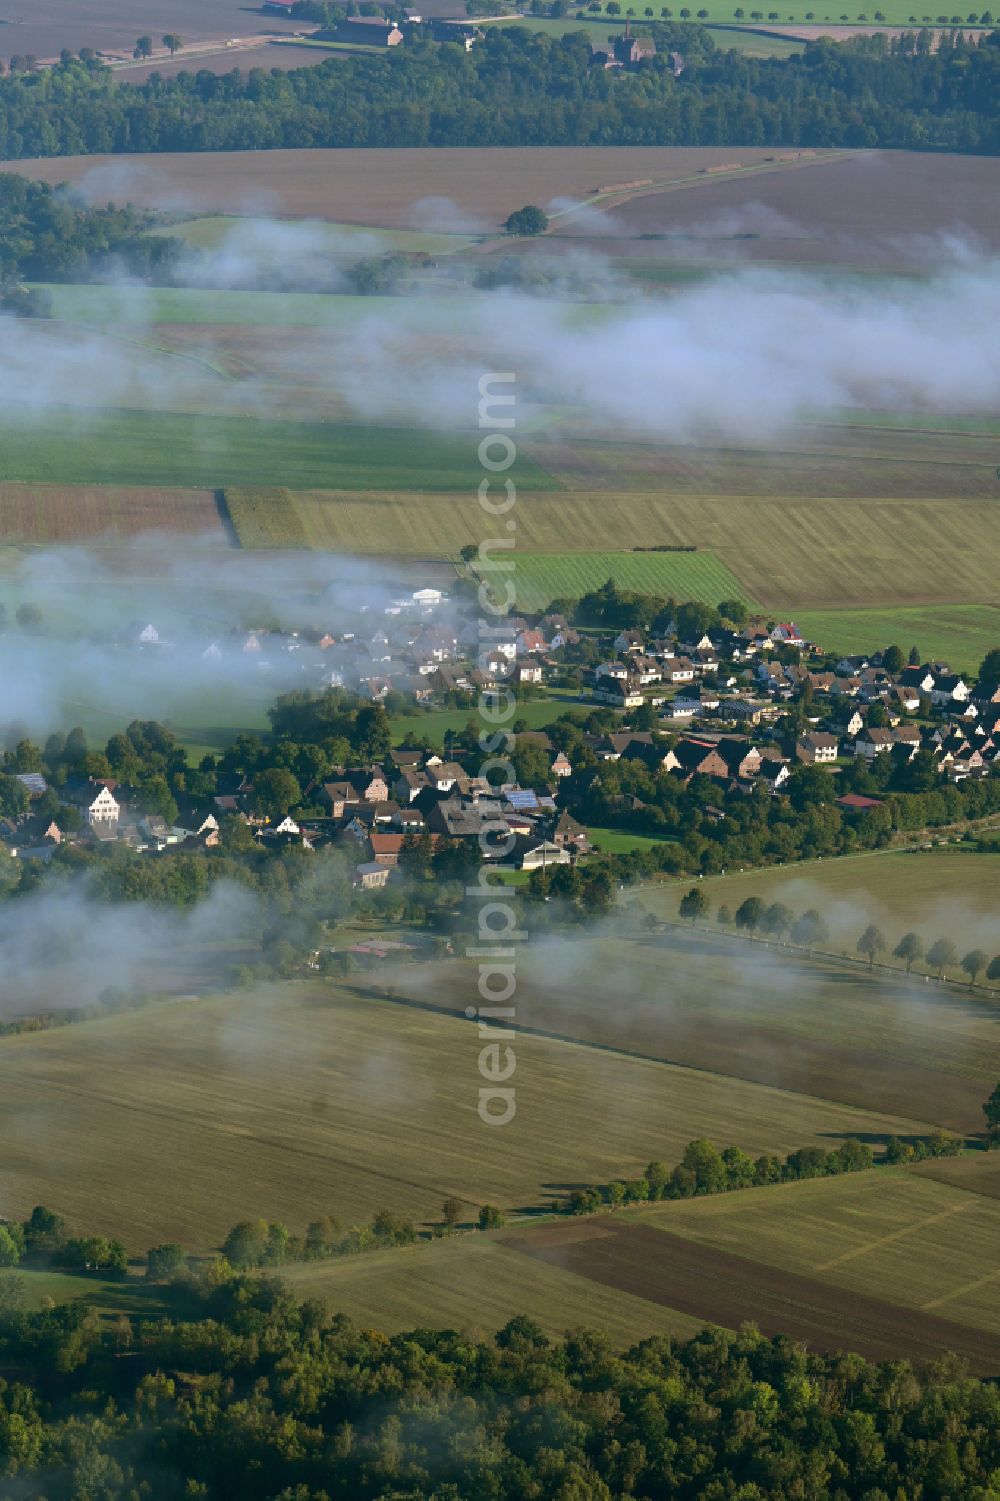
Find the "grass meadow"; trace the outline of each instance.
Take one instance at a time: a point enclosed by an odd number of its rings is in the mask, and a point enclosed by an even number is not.
[[[808,638],[820,642],[825,649],[847,654],[871,651],[893,642],[899,643],[904,651],[917,644],[922,660],[946,660],[954,670],[975,673],[987,651],[1000,645],[1000,606],[993,603],[910,607],[815,611],[805,610],[798,612],[798,623]]]
[[[71,484],[106,484],[193,487],[240,485],[324,486],[373,491],[426,487],[430,482],[439,491],[463,491],[474,496],[480,477],[474,436],[413,429],[272,421],[244,415],[212,416],[122,409],[96,410],[63,409],[47,418],[43,429],[13,408],[8,408],[0,425],[0,480]],[[510,472],[527,487],[545,489],[556,484],[527,457],[520,456]]]
[[[709,25],[723,25],[738,30],[749,29],[749,25],[766,23],[769,18],[774,25],[800,24],[863,25],[874,23],[877,10],[881,22],[891,26],[906,26],[925,23],[932,24],[942,19],[940,10],[925,15],[920,8],[915,9],[910,0],[886,0],[873,8],[858,4],[835,6],[817,4],[812,0],[804,4],[791,0],[771,9],[764,7],[756,11],[748,4],[741,8],[730,0],[700,0],[689,11],[692,20],[696,18]],[[675,20],[684,14],[678,6],[669,7]],[[957,17],[957,23],[966,27],[968,11]],[[621,27],[621,16],[604,20]],[[662,18],[662,9],[657,5],[654,9],[654,19]],[[639,26],[647,18],[644,11],[638,17]],[[952,18],[954,11],[943,17],[946,22]]]
[[[740,1142],[747,1150],[780,1152],[865,1131],[906,1133],[925,1126],[904,1117],[862,1111],[789,1091],[529,1035],[518,1040],[517,1117],[503,1130],[485,1130],[479,1119],[478,1036],[468,1021],[330,985],[297,982],[249,993],[159,1003],[138,1013],[0,1040],[0,1131],[6,1144],[0,1171],[0,1190],[7,1213],[23,1217],[39,1201],[59,1210],[76,1227],[120,1236],[133,1253],[170,1238],[195,1251],[215,1247],[235,1220],[261,1215],[301,1228],[324,1212],[349,1225],[386,1205],[423,1223],[437,1221],[444,1197],[456,1195],[470,1217],[484,1201],[512,1210],[561,1196],[567,1186],[636,1170],[652,1156],[678,1157],[688,1139],[701,1134]],[[591,1132],[595,1098],[602,1100],[602,1131]]]

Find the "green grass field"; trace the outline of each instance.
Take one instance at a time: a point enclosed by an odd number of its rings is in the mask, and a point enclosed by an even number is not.
[[[726,15],[724,5],[720,12],[720,19],[730,21],[730,25],[714,25],[713,30],[714,40],[719,48],[725,50],[732,49],[757,57],[786,56],[802,50],[803,44],[792,39],[766,36],[746,25],[742,26],[735,22],[731,14]],[[591,18],[563,18],[559,19],[522,17],[500,22],[487,22],[488,25],[518,25],[546,35],[560,37],[584,30],[593,42],[600,43],[621,32],[624,21],[619,17]],[[648,18],[642,17],[639,26]]]
[[[868,1173],[755,1190],[638,1210],[637,1218],[710,1247],[731,1251],[788,1271],[810,1275],[852,1291],[873,1295],[991,1331],[1000,1331],[999,1269],[996,1252],[1000,1230],[1000,1200],[925,1178],[909,1170],[882,1169]]]
[[[688,1139],[702,1134],[736,1140],[751,1151],[781,1151],[857,1133],[922,1129],[907,1118],[861,1111],[783,1090],[527,1035],[517,1040],[517,1116],[504,1129],[486,1129],[479,1120],[478,1036],[469,1022],[318,983],[297,982],[248,994],[160,1003],[138,1013],[0,1040],[0,1129],[5,1143],[0,1182],[5,1213],[22,1217],[39,1201],[59,1210],[75,1226],[120,1236],[132,1252],[169,1238],[201,1251],[215,1246],[234,1221],[260,1214],[300,1229],[319,1213],[332,1213],[347,1225],[386,1205],[421,1222],[437,1220],[445,1196],[460,1197],[470,1216],[485,1201],[510,1209],[539,1204],[569,1181],[601,1181],[653,1156],[678,1156]],[[591,1131],[596,1099],[603,1101],[601,1133]],[[419,985],[421,966],[409,966]]]
[[[463,1235],[405,1249],[288,1269],[282,1276],[298,1296],[324,1298],[334,1312],[342,1311],[359,1324],[395,1332],[415,1327],[450,1327],[492,1333],[514,1315],[525,1313],[556,1337],[571,1327],[600,1327],[619,1345],[659,1333],[681,1338],[695,1334],[701,1323],[683,1314],[542,1263],[527,1264],[521,1255],[484,1237]]]
[[[728,598],[748,599],[736,577],[711,553],[651,552],[635,553],[610,551],[552,554],[518,552],[512,555],[516,567],[512,576],[520,608],[531,611],[542,610],[557,598],[577,598],[601,586],[610,576],[618,587],[664,598],[701,601],[715,605]]]
[[[107,1320],[122,1315],[141,1318],[176,1317],[192,1305],[178,1290],[162,1285],[148,1283],[134,1271],[122,1279],[81,1274],[20,1268],[13,1272],[0,1271],[0,1290],[5,1277],[19,1284],[23,1296],[22,1306],[29,1309],[39,1308],[51,1302],[57,1304],[80,1300],[86,1303]]]
[[[189,288],[115,287],[85,284],[42,284],[53,298],[52,317],[66,321],[104,328],[134,325],[173,324],[302,327],[351,325],[376,310],[379,304],[389,299],[302,292],[227,290]]]
[[[460,732],[476,715],[475,707],[467,709],[418,711],[411,714],[392,716],[393,739],[401,740],[409,731],[420,737],[426,737],[438,745],[447,731]],[[576,704],[571,700],[547,698],[539,700],[525,700],[518,703],[516,718],[525,720],[529,729],[538,730],[567,713],[582,716],[589,712],[589,706]]]
[[[905,653],[913,643],[918,646],[923,660],[945,660],[958,671],[975,672],[987,652],[1000,644],[1000,605],[983,604],[879,609],[800,611],[797,618],[800,627],[808,637],[821,643],[824,649],[849,654],[874,650],[894,642],[900,643]]]
[[[325,247],[328,255],[349,261],[364,255],[383,253],[390,250],[439,254],[464,248],[471,242],[469,236],[420,230],[378,228],[361,225],[317,220],[294,220],[297,229],[306,229]],[[256,220],[252,217],[225,215],[206,215],[172,224],[157,232],[181,239],[193,248],[213,250],[235,237],[237,241],[243,234],[252,235],[259,229],[265,234],[272,232],[275,220]]]
[[[664,841],[657,838],[591,825],[589,831],[592,841],[599,850],[608,853],[621,853],[640,850],[661,848]]]
[[[44,428],[9,407],[0,425],[0,480],[210,487],[237,485],[329,486],[374,491],[408,487],[475,493],[480,477],[476,436],[405,429],[271,421],[245,416],[205,416],[125,410],[63,409],[46,417]],[[523,455],[511,470],[528,487],[544,489],[557,484]]]

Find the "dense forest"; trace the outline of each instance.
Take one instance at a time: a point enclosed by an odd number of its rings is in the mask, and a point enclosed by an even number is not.
[[[194,1322],[123,1320],[107,1329],[82,1302],[29,1314],[18,1307],[16,1274],[0,1281],[0,1496],[65,1501],[396,1501],[610,1501],[614,1497],[749,1501],[798,1496],[883,1501],[901,1497],[995,1499],[1000,1461],[1000,1387],[969,1378],[954,1360],[916,1371],[906,1362],[872,1364],[858,1356],[811,1354],[787,1339],[709,1329],[684,1344],[656,1336],[618,1354],[601,1333],[580,1329],[555,1342],[526,1317],[514,1318],[490,1340],[427,1328],[393,1336],[358,1328],[314,1302],[298,1304],[272,1280],[236,1276],[203,1290]]]
[[[581,33],[554,39],[519,28],[494,29],[467,54],[456,44],[418,40],[384,55],[343,59],[293,71],[198,72],[127,85],[99,66],[69,59],[50,70],[13,74],[0,81],[0,152],[6,159],[67,154],[329,147],[388,147],[562,144],[749,145],[879,147],[1000,153],[1000,33],[994,31],[978,45],[951,32],[937,53],[912,34],[891,44],[884,36],[809,45],[800,56],[760,59],[716,48],[702,27],[662,27],[658,54],[627,73],[594,67],[589,40]],[[675,78],[667,49],[681,48],[686,68]]]
[[[73,194],[11,174],[0,174],[0,283],[7,284],[23,279],[54,281],[86,280],[116,270],[132,275],[164,274],[175,261],[179,242],[172,238],[147,232],[159,222],[157,215],[130,207],[90,208]]]

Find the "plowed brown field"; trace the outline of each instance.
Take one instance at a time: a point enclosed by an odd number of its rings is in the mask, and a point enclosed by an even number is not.
[[[44,543],[73,542],[132,537],[155,531],[216,536],[226,539],[213,491],[85,485],[73,486],[0,483],[0,542]]]
[[[553,1224],[500,1236],[503,1245],[568,1272],[730,1328],[752,1320],[768,1335],[785,1334],[821,1350],[850,1349],[873,1359],[933,1360],[951,1351],[966,1357],[973,1372],[986,1375],[1000,1372],[1000,1336],[853,1291],[849,1293],[809,1277],[757,1263],[748,1258],[701,1245],[656,1228],[609,1216],[568,1225]]]

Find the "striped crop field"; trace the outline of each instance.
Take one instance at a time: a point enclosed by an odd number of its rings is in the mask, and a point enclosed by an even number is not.
[[[514,580],[519,608],[531,611],[543,609],[556,599],[577,599],[612,579],[620,589],[681,601],[695,600],[714,605],[725,599],[748,599],[736,576],[711,552],[661,552],[639,553],[606,551],[585,553],[513,553]]]

